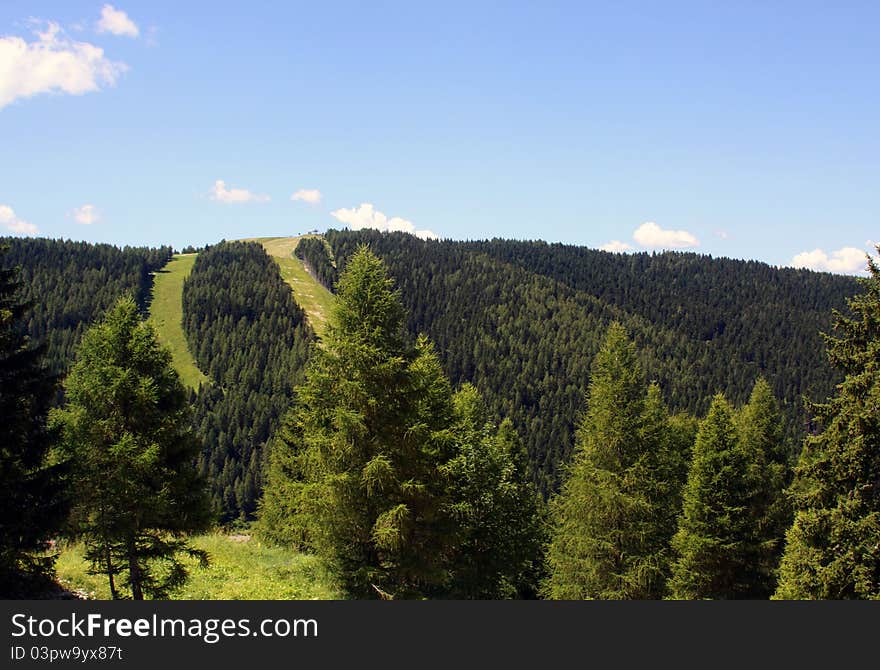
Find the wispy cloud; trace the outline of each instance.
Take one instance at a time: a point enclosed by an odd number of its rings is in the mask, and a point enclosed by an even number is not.
[[[610,252],[621,253],[633,249],[632,245],[618,240],[613,240],[606,244],[599,247],[600,250]]]
[[[319,189],[299,189],[291,195],[290,200],[293,201],[302,201],[312,205],[320,203],[322,195]]]
[[[41,93],[62,93],[79,95],[100,90],[102,86],[112,86],[129,67],[124,63],[111,61],[104,54],[103,49],[90,43],[74,41],[67,37],[57,23],[48,22],[44,31],[35,30],[37,41],[29,42],[19,36],[0,37],[0,109],[21,98],[28,98]]]
[[[36,225],[25,221],[19,218],[11,207],[7,205],[0,205],[0,225],[3,225],[8,230],[14,233],[25,235],[35,235],[39,232]]]
[[[125,11],[119,10],[109,4],[105,4],[102,8],[101,13],[101,17],[97,24],[97,29],[99,33],[109,33],[119,36],[125,36],[135,38],[139,36],[140,32],[139,28],[130,18]]]
[[[91,225],[99,222],[101,218],[100,213],[94,205],[90,204],[85,204],[80,207],[75,208],[71,211],[71,215],[77,223],[84,225]]]
[[[224,180],[216,180],[213,188],[209,197],[213,200],[223,203],[229,204],[253,202],[261,202],[270,201],[270,196],[263,194],[256,194],[246,189],[238,188],[227,188]]]
[[[654,222],[645,222],[634,231],[633,238],[639,245],[649,248],[686,248],[698,246],[700,241],[690,232],[683,230],[670,230],[664,229]]]
[[[372,203],[361,203],[357,208],[349,209],[344,208],[333,211],[331,215],[339,221],[347,225],[353,230],[359,230],[365,228],[376,229],[385,232],[405,232],[424,239],[435,239],[439,236],[430,230],[420,230],[409,220],[398,217],[389,218],[383,213],[375,209]]]
[[[805,251],[796,255],[792,260],[791,265],[797,268],[805,268],[820,271],[826,271],[841,274],[854,274],[867,269],[866,251],[855,247],[847,246],[834,251],[829,254],[820,248],[809,251]]]

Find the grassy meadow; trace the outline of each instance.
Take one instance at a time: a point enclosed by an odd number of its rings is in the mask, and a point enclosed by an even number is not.
[[[194,559],[191,563],[189,581],[173,598],[182,600],[289,600],[338,599],[342,597],[328,572],[317,557],[265,544],[248,534],[225,534],[217,532],[192,538],[191,545],[209,553],[210,566],[204,569]],[[75,544],[63,547],[56,566],[59,583],[68,590],[76,592],[90,599],[110,599],[110,593],[106,576],[87,574],[88,565],[83,559],[82,545]]]

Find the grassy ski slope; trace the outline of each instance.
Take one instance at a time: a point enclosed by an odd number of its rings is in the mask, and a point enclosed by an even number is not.
[[[297,303],[305,310],[309,323],[319,337],[323,336],[326,330],[327,320],[334,301],[334,295],[308,273],[302,261],[292,255],[301,237],[280,237],[278,238],[255,238],[247,241],[258,241],[279,266],[283,279],[290,285]]]
[[[184,280],[190,274],[197,254],[181,254],[174,257],[155,277],[149,320],[156,328],[160,342],[172,350],[173,364],[185,386],[197,389],[200,383],[205,383],[209,380],[199,369],[188,348],[182,325],[182,293]]]

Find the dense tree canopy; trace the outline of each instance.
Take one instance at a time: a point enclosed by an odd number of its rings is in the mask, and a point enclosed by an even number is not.
[[[683,495],[683,509],[672,545],[676,555],[669,586],[671,597],[678,599],[766,599],[773,591],[784,523],[787,517],[782,495],[782,488],[786,472],[781,437],[781,424],[774,399],[765,381],[756,382],[749,404],[738,414],[722,394],[715,395],[708,414],[701,423],[694,447],[692,461]]]
[[[634,347],[621,323],[613,323],[593,364],[586,411],[579,429],[573,461],[560,493],[553,501],[553,531],[548,555],[549,575],[546,590],[550,597],[564,599],[638,599],[663,597],[669,560],[668,548],[672,531],[670,517],[676,513],[683,469],[680,438],[675,434],[656,385],[647,389]]]
[[[9,253],[0,259],[1,267],[20,267],[23,297],[31,305],[23,320],[25,331],[33,341],[46,343],[46,356],[51,369],[58,373],[64,373],[72,362],[75,350],[85,330],[124,294],[132,295],[141,310],[145,310],[150,298],[152,286],[152,274],[166,264],[172,255],[171,247],[152,248],[130,247],[120,248],[107,244],[28,238],[8,238],[0,241],[10,245]]]
[[[537,490],[527,476],[527,460],[519,438],[509,420],[505,420],[497,427],[489,420],[483,399],[473,386],[467,384],[453,396],[457,455],[450,463],[454,518],[459,526],[459,537],[452,584],[447,595],[454,598],[477,599],[536,598],[542,573],[545,535],[545,509]]]
[[[407,234],[360,230],[305,237],[296,252],[312,275],[339,294],[330,329],[320,346],[271,258],[256,243],[221,243],[201,249],[182,293],[184,331],[190,351],[211,382],[190,395],[194,433],[186,431],[185,395],[141,319],[149,300],[152,276],[171,256],[171,248],[137,249],[59,241],[10,239],[11,251],[0,255],[0,401],[6,421],[0,465],[4,508],[19,510],[0,523],[0,580],[51,567],[39,554],[64,509],[64,461],[68,458],[79,492],[72,525],[85,539],[93,567],[110,575],[115,595],[164,597],[183,577],[184,525],[173,525],[168,499],[208,480],[214,513],[222,522],[251,521],[268,478],[259,513],[259,529],[265,539],[324,555],[352,596],[504,598],[544,594],[561,598],[765,598],[880,598],[877,388],[880,277],[874,264],[863,294],[843,306],[858,284],[851,278],[684,253],[614,254],[543,242],[421,240]],[[53,454],[45,417],[50,405],[63,400],[32,341],[46,339],[51,371],[64,374],[82,337],[79,358],[65,385],[70,403],[57,416],[64,447]],[[830,364],[817,346],[837,307],[837,337],[827,337]],[[186,528],[202,527],[209,516],[195,496]],[[837,393],[805,414],[802,399],[825,397]],[[805,432],[807,437],[794,480],[791,468]],[[129,490],[137,491],[133,501],[111,502]],[[106,308],[109,318],[83,335]],[[543,543],[549,542],[548,564],[539,559]],[[162,495],[149,488],[170,477]],[[552,500],[548,517],[538,491]]]
[[[494,418],[510,417],[525,442],[535,480],[546,495],[558,485],[561,466],[570,459],[577,420],[590,375],[590,365],[609,322],[621,321],[637,344],[639,360],[649,378],[658,381],[670,410],[704,416],[714,392],[722,391],[739,405],[747,401],[756,377],[765,375],[780,400],[788,437],[802,434],[806,423],[801,396],[821,398],[835,381],[835,371],[817,355],[817,329],[828,323],[831,308],[843,306],[845,296],[856,288],[852,278],[679,253],[622,255],[538,242],[464,242],[421,240],[405,233],[329,231],[326,236],[340,269],[358,244],[367,243],[385,262],[401,288],[410,333],[424,332],[435,342],[445,371],[454,385],[471,382],[481,391]]]
[[[224,242],[201,251],[183,289],[183,324],[188,344],[200,368],[213,382],[200,390],[194,401],[197,431],[205,446],[199,461],[200,471],[210,480],[214,507],[224,521],[252,518],[262,489],[262,473],[265,463],[265,446],[293,398],[293,388],[300,381],[314,335],[274,263],[258,243]]]
[[[40,577],[51,574],[51,558],[41,559],[39,554],[47,548],[47,542],[60,527],[66,513],[66,497],[63,477],[65,464],[50,465],[47,461],[55,436],[47,427],[47,416],[57,380],[43,365],[44,348],[32,346],[20,327],[29,306],[22,301],[20,280],[15,269],[0,269],[0,511],[0,597],[30,597],[40,590]],[[7,248],[0,246],[0,257],[6,256]]]
[[[834,336],[826,337],[829,359],[845,376],[832,397],[813,408],[823,428],[821,432],[806,439],[792,489],[796,513],[793,526],[788,532],[780,573],[780,582],[775,597],[782,599],[880,599],[880,270],[873,260],[869,263],[870,277],[861,281],[864,290],[849,302],[853,317],[837,314]]]

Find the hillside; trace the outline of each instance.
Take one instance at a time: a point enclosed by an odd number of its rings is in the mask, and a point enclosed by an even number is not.
[[[212,382],[193,398],[196,431],[205,445],[197,466],[209,480],[215,509],[223,522],[252,518],[262,490],[262,476],[267,444],[292,400],[295,386],[300,382],[315,334],[307,322],[305,313],[282,278],[278,266],[258,243],[222,242],[200,251],[182,288],[183,330],[188,346],[198,365]]]
[[[711,395],[720,391],[741,405],[758,376],[765,376],[783,403],[791,452],[797,451],[808,421],[802,402],[804,396],[818,401],[831,391],[836,378],[825,357],[819,331],[830,328],[832,309],[843,309],[845,297],[858,291],[854,279],[804,271],[780,270],[758,263],[731,262],[692,254],[619,255],[540,242],[465,242],[422,240],[406,234],[365,231],[328,231],[327,237],[340,270],[359,244],[367,244],[386,261],[409,313],[409,331],[427,333],[436,344],[446,372],[455,384],[472,382],[483,392],[497,417],[511,417],[527,445],[535,478],[546,493],[555,488],[572,449],[574,428],[589,384],[589,367],[605,328],[613,319],[622,322],[637,342],[648,378],[658,381],[672,410],[704,415]]]
[[[131,294],[145,313],[150,300],[154,273],[163,267],[172,256],[172,248],[129,247],[119,248],[112,245],[49,239],[9,237],[0,239],[0,245],[8,245],[9,249],[2,262],[6,265],[20,268],[24,297],[32,306],[27,323],[27,333],[35,342],[46,344],[48,361],[53,371],[64,373],[71,362],[84,331],[124,294]]]
[[[430,335],[454,384],[473,382],[485,396],[495,417],[511,416],[529,451],[534,477],[546,492],[554,489],[573,445],[573,433],[589,380],[589,366],[605,328],[612,319],[623,322],[637,342],[649,378],[659,381],[672,409],[702,415],[712,394],[720,390],[741,404],[758,375],[765,376],[783,403],[792,452],[809,426],[801,398],[822,399],[832,390],[836,378],[826,360],[820,331],[829,329],[832,309],[843,309],[845,297],[858,291],[852,278],[683,253],[613,254],[568,245],[498,240],[478,242],[424,241],[411,236],[364,231],[329,231],[322,243],[304,245],[297,259],[298,237],[254,238],[273,261],[275,278],[288,289],[287,297],[255,300],[261,285],[278,285],[263,262],[229,280],[239,261],[205,254],[176,256],[163,268],[171,249],[145,250],[42,240],[12,240],[14,262],[25,267],[31,299],[40,295],[28,328],[35,340],[49,340],[50,356],[61,370],[83,331],[119,293],[133,290],[146,307],[152,290],[151,314],[186,384],[192,388],[208,377],[217,385],[194,399],[198,432],[207,445],[202,467],[211,479],[216,503],[226,519],[250,515],[260,493],[261,450],[291,398],[306,356],[306,339],[298,344],[293,367],[266,363],[286,346],[278,342],[281,314],[301,312],[317,336],[324,332],[337,270],[359,244],[367,244],[386,261],[402,292],[410,332]],[[199,300],[186,302],[182,291],[199,266]],[[240,330],[248,324],[268,324],[259,337]],[[248,303],[243,311],[234,305],[242,299]],[[237,315],[240,325],[221,315]]]
[[[198,367],[189,349],[182,325],[183,316],[182,295],[184,282],[191,273],[197,254],[180,254],[174,256],[165,267],[156,272],[150,305],[150,321],[156,329],[161,343],[171,350],[173,358],[173,364],[182,381],[188,388],[196,390],[209,379]]]

